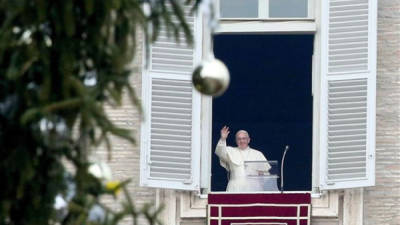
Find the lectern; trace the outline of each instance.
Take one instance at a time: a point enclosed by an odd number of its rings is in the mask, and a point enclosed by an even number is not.
[[[244,164],[245,171],[248,187],[246,191],[254,192],[271,191],[279,191],[277,184],[277,179],[279,178],[278,171],[278,165],[277,161],[245,161]]]

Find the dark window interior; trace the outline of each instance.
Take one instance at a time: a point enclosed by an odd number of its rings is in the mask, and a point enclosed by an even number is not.
[[[312,69],[313,35],[228,35],[224,34],[214,36],[214,55],[226,64],[231,74],[231,83],[225,94],[213,99],[213,121],[212,146],[214,150],[220,135],[220,130],[223,125],[227,125],[232,129],[228,139],[228,145],[236,146],[234,137],[236,130],[243,129],[249,132],[251,139],[250,147],[262,151],[268,160],[277,160],[280,165],[285,145],[291,145],[285,159],[284,190],[290,191],[301,190],[311,190],[312,152]],[[225,191],[227,183],[227,173],[219,164],[218,157],[213,153],[212,160],[212,191]]]

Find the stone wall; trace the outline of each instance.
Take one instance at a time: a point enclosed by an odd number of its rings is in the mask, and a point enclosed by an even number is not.
[[[377,77],[377,99],[376,103],[377,109],[376,134],[376,186],[364,189],[364,225],[400,225],[400,219],[400,0],[377,0],[379,5],[378,12],[378,54]],[[130,104],[129,99],[125,97],[123,106],[116,109],[109,107],[107,111],[114,122],[123,127],[131,129],[136,135],[137,144],[134,146],[124,141],[113,139],[113,150],[112,159],[109,163],[113,170],[115,179],[133,179],[128,187],[132,197],[139,207],[145,203],[156,201],[156,189],[139,187],[139,174],[140,170],[139,159],[140,154],[139,138],[140,118],[136,108]],[[131,81],[140,97],[141,93],[141,59],[142,49],[139,44],[136,59],[133,64],[133,75]],[[312,224],[341,224],[340,218],[320,218],[313,220]],[[205,218],[187,219],[180,221],[182,225],[191,224],[205,224]],[[107,152],[103,147],[97,150],[102,157],[106,159]]]
[[[95,151],[99,157],[99,158],[107,162],[113,171],[113,179],[120,180],[132,179],[128,186],[128,190],[132,199],[133,199],[137,208],[139,208],[147,203],[156,203],[156,188],[139,187],[140,171],[140,130],[141,118],[137,107],[133,105],[126,94],[123,99],[121,107],[107,107],[106,111],[113,122],[120,127],[130,129],[133,133],[137,143],[134,145],[124,140],[115,137],[111,138],[112,147],[111,160],[108,160],[108,152],[103,145]],[[134,87],[138,97],[140,98],[141,94],[142,48],[142,44],[138,44],[135,59],[131,66],[132,74],[130,80],[131,83]],[[105,200],[111,206],[118,208],[117,202],[110,198]],[[138,37],[138,43],[143,43],[142,36],[139,32]],[[139,224],[146,224],[144,218],[140,218]],[[132,222],[128,219],[122,224],[132,224]],[[118,196],[124,201],[122,193]]]
[[[377,110],[376,133],[376,187],[366,188],[364,192],[364,225],[396,225],[400,224],[400,0],[378,0],[378,47],[377,80]]]

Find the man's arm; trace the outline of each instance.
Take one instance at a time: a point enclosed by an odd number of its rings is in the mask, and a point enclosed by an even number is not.
[[[226,140],[222,140],[220,139],[216,147],[216,148],[215,152],[217,156],[218,156],[221,161],[228,162],[228,155],[227,151]]]
[[[227,151],[226,140],[230,132],[229,129],[229,127],[225,126],[221,129],[221,136],[219,141],[216,147],[215,153],[217,154],[221,161],[228,162],[228,155]]]

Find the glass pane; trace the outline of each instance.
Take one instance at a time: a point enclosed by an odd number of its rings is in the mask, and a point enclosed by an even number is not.
[[[258,0],[220,0],[220,17],[223,18],[257,18],[258,16]]]
[[[269,16],[272,18],[277,18],[275,17],[281,18],[285,17],[286,18],[290,18],[297,17],[302,18],[307,17],[308,7],[308,0],[270,0],[269,3]]]

